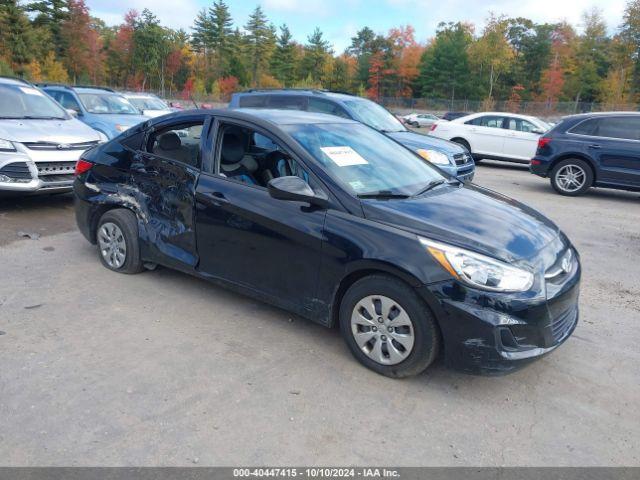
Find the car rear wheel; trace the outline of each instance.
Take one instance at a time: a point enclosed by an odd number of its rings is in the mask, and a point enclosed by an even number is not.
[[[584,160],[578,159],[568,159],[560,162],[554,166],[550,176],[551,185],[556,191],[562,195],[571,196],[577,196],[586,192],[593,185],[593,174],[591,168]]]
[[[100,260],[105,267],[116,272],[130,274],[138,273],[144,269],[140,257],[137,220],[134,213],[126,209],[115,209],[107,212],[102,216],[98,224],[96,235]]]
[[[340,325],[342,334],[353,355],[365,366],[385,376],[399,378],[418,374],[427,368],[434,360],[438,352],[439,338],[436,324],[431,313],[424,303],[411,288],[399,280],[385,275],[371,275],[355,282],[344,295],[340,307]]]

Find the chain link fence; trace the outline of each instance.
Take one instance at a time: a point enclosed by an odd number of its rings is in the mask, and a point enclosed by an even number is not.
[[[546,102],[524,101],[517,103],[511,101],[459,100],[428,98],[383,97],[378,100],[382,105],[399,113],[409,113],[413,111],[423,111],[433,113],[442,113],[450,111],[474,113],[484,111],[498,111],[519,113],[548,118],[557,118],[568,115],[601,111],[639,111],[639,104],[609,104],[589,102]]]

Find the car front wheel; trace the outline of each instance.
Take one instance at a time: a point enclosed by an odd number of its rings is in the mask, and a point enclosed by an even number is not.
[[[138,273],[144,269],[140,256],[137,220],[135,215],[132,211],[125,209],[115,209],[107,212],[102,216],[98,224],[96,235],[99,256],[103,265],[109,269],[117,272],[129,274]]]
[[[342,334],[353,355],[365,366],[385,376],[396,378],[406,377],[418,374],[427,368],[434,360],[438,352],[439,338],[437,327],[433,316],[424,303],[410,287],[399,280],[385,275],[371,275],[359,280],[352,285],[345,294],[340,305],[340,325]]]
[[[577,196],[582,194],[590,188],[593,182],[593,174],[591,168],[584,160],[578,159],[567,159],[560,162],[554,166],[550,176],[551,185],[556,191],[562,195],[571,196]]]

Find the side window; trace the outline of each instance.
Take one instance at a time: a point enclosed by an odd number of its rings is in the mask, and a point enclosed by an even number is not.
[[[492,128],[503,128],[504,117],[491,116],[484,116],[480,118],[480,126]]]
[[[251,129],[230,124],[222,124],[219,130],[217,139],[216,172],[232,180],[253,186],[266,188],[268,183],[271,179],[283,176],[298,176],[309,182],[308,172],[299,165],[297,161],[290,156],[286,152],[277,141],[269,136]]]
[[[332,102],[323,99],[319,99],[311,97],[308,102],[308,111],[312,112],[323,113],[339,116],[345,118],[350,118],[347,112],[343,108],[336,104]]]
[[[589,119],[582,122],[578,124],[569,130],[568,133],[583,135],[595,135],[597,131],[599,119]]]
[[[303,96],[299,96],[278,94],[276,95],[270,95],[267,103],[269,108],[281,109],[302,110],[306,109],[307,103],[307,99]]]
[[[611,117],[601,119],[597,133],[597,136],[631,140],[640,140],[640,118],[634,117]]]
[[[245,95],[240,97],[239,102],[239,107],[246,108],[262,108],[266,107],[267,100],[268,96],[266,95]]]
[[[507,124],[506,122],[506,128],[510,130],[519,131],[523,132],[530,133],[537,128],[530,122],[525,120],[514,118],[506,117]]]
[[[147,152],[151,153],[160,157],[180,162],[194,167],[199,168],[201,163],[200,152],[200,140],[202,132],[204,120],[203,121],[186,123],[163,128],[152,133],[149,137],[147,145]]]
[[[80,112],[80,107],[73,95],[68,92],[59,92],[60,98],[58,101],[64,108],[69,109],[75,110],[76,112]]]

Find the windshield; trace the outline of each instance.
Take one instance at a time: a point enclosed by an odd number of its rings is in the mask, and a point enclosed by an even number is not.
[[[79,96],[87,111],[91,113],[100,114],[140,114],[140,112],[125,98],[119,95],[111,93],[79,93]]]
[[[28,85],[0,84],[0,118],[19,119],[31,118],[36,119],[68,119],[68,115],[64,109],[48,96],[39,90]]]
[[[446,179],[441,173],[427,162],[389,138],[364,125],[349,123],[344,124],[302,124],[286,125],[282,127],[306,150],[319,162],[323,165],[326,171],[349,191],[358,196],[378,194],[382,192],[391,195],[414,195],[433,182]]]
[[[406,131],[406,129],[399,120],[383,107],[369,100],[362,99],[358,100],[349,100],[345,102],[355,119],[380,131],[387,132],[393,132]]]
[[[157,98],[149,97],[129,97],[128,99],[137,109],[141,111],[148,110],[169,110],[169,107],[161,100]]]

